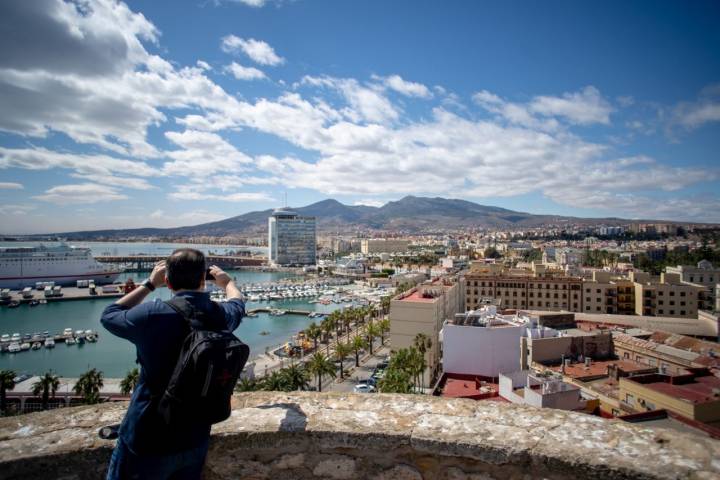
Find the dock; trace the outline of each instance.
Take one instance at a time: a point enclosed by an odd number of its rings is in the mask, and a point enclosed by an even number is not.
[[[102,286],[97,286],[95,295],[90,292],[89,288],[65,287],[62,288],[62,296],[55,296],[45,297],[44,292],[37,290],[32,291],[33,295],[32,298],[23,298],[21,291],[11,291],[10,296],[7,302],[15,301],[22,305],[30,303],[33,300],[46,300],[47,303],[54,302],[92,299],[105,298],[117,298],[123,296],[122,284],[117,284],[117,292],[103,293]],[[2,307],[8,307],[7,303],[3,303]]]
[[[261,308],[248,309],[247,312],[248,314],[263,313],[268,313],[274,310],[283,310],[286,314],[295,315],[302,315],[307,316],[314,311],[306,310],[280,309],[281,308],[271,308],[259,307]]]
[[[158,261],[167,260],[167,255],[102,255],[93,257],[99,262],[104,263],[108,263],[125,266],[127,271],[150,271]],[[238,256],[224,256],[210,255],[206,257],[207,265],[216,265],[221,268],[230,269],[244,267],[260,267],[266,265],[267,259],[263,257],[254,257],[249,254]]]

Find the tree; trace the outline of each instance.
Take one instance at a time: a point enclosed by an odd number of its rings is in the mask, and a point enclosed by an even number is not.
[[[299,364],[294,363],[280,370],[281,375],[285,381],[288,391],[305,390],[309,387],[310,377],[306,368]]]
[[[138,383],[139,379],[139,372],[138,368],[133,368],[126,374],[125,378],[121,381],[120,386],[120,392],[124,395],[128,395],[132,393],[135,389]]]
[[[373,354],[373,342],[376,337],[380,336],[380,330],[377,324],[372,323],[367,326],[366,333],[369,349],[370,356]]]
[[[326,351],[329,351],[329,340],[334,329],[334,323],[335,319],[333,318],[331,314],[326,317],[321,323],[320,327],[321,327],[324,333],[325,340],[328,346]]]
[[[383,393],[412,393],[412,383],[410,379],[410,375],[405,371],[400,369],[392,369],[388,368],[383,377],[378,383],[379,391]]]
[[[0,373],[0,415],[6,414],[6,390],[13,390],[15,386],[14,378],[16,377],[16,373],[11,370],[2,370]]]
[[[263,379],[262,386],[262,390],[275,391],[290,391],[289,385],[287,383],[286,379],[280,371],[273,371]]]
[[[420,373],[422,379],[421,381],[421,385],[424,389],[424,371],[426,363],[425,358],[425,354],[432,346],[432,339],[427,335],[422,333],[418,333],[414,339],[414,346],[417,350],[420,355],[420,359],[414,359],[416,363],[415,367],[419,366],[416,364],[421,364],[421,368]]]
[[[391,301],[392,297],[390,296],[383,296],[381,300],[381,305],[383,313],[385,314],[389,313],[390,309]]]
[[[343,364],[345,359],[352,351],[352,347],[346,343],[337,342],[334,353],[335,359],[339,361],[340,378],[343,379],[344,375]]]
[[[35,397],[42,395],[42,409],[47,410],[49,406],[49,398],[55,396],[60,384],[59,378],[51,372],[48,372],[32,385],[32,392]]]
[[[355,366],[359,368],[359,353],[362,349],[366,348],[367,342],[362,336],[356,335],[352,340],[351,346],[355,354]]]
[[[236,384],[235,391],[240,392],[257,391],[263,389],[263,384],[257,377],[251,378],[244,377],[239,379],[238,383]]]
[[[306,328],[305,332],[308,338],[312,339],[314,343],[314,351],[317,351],[319,338],[323,335],[323,329],[314,322]]]
[[[100,399],[99,391],[104,386],[103,373],[94,368],[82,374],[76,383],[73,389],[77,395],[82,396],[85,403],[90,404],[99,403]]]
[[[326,356],[319,352],[316,352],[311,358],[307,365],[308,371],[317,378],[317,388],[318,392],[322,392],[322,376],[327,375],[333,378],[336,377],[335,366],[331,360]]]
[[[380,320],[377,324],[379,332],[380,333],[381,345],[384,345],[384,334],[390,331],[390,320],[387,318],[382,318],[384,319]]]
[[[483,258],[491,258],[495,259],[503,257],[502,256],[498,250],[494,247],[488,247],[484,250],[483,254]]]

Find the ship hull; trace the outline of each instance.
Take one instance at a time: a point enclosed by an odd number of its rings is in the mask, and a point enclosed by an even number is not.
[[[36,282],[55,282],[55,285],[66,286],[75,286],[77,280],[89,280],[93,281],[98,285],[113,283],[119,276],[121,272],[92,272],[94,273],[82,274],[60,275],[22,277],[0,277],[0,288],[19,289],[27,287],[31,287],[35,288]]]

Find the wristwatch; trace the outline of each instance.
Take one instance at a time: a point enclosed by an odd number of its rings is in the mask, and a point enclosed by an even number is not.
[[[146,279],[141,285],[145,287],[151,292],[155,291],[156,288],[155,287],[151,281],[150,279]]]

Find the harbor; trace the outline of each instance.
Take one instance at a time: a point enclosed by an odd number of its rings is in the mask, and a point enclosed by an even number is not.
[[[116,284],[103,288],[96,288],[93,290],[87,287],[82,288],[76,287],[62,287],[59,291],[60,294],[47,295],[42,291],[34,289],[29,292],[20,290],[11,290],[7,289],[7,297],[3,291],[3,295],[0,299],[0,307],[13,308],[23,306],[33,307],[53,302],[58,302],[84,300],[103,298],[117,298],[124,295],[123,284]]]

